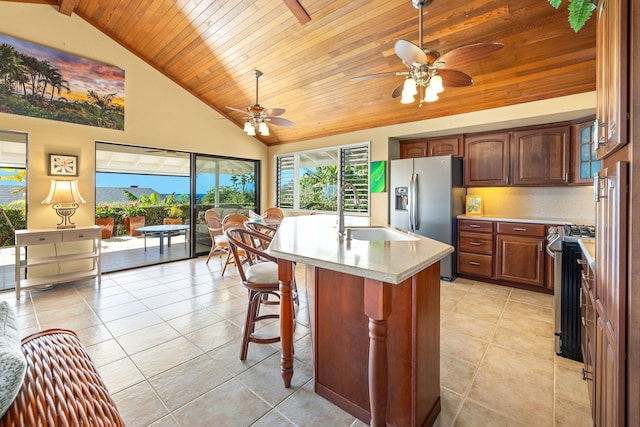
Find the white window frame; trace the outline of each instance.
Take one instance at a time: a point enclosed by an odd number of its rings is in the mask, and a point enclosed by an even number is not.
[[[338,163],[338,187],[344,183],[344,167],[341,154],[342,150],[346,150],[363,147],[366,147],[367,155],[366,163],[367,177],[366,191],[359,191],[358,195],[361,200],[365,196],[367,203],[367,208],[366,212],[350,212],[347,207],[346,214],[356,216],[370,216],[371,202],[369,187],[370,171],[370,158],[371,152],[370,141],[351,144],[328,147],[317,149],[286,153],[279,154],[274,156],[274,195],[275,205],[286,211],[306,213],[316,212],[330,214],[338,212],[336,211],[321,211],[305,209],[300,209],[300,160],[301,156],[324,152],[335,152]],[[293,208],[280,207],[279,190],[280,159],[293,156]],[[348,202],[345,206],[351,204],[353,200],[350,189],[347,193]]]

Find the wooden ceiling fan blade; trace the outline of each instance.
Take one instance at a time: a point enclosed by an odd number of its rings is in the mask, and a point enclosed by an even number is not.
[[[457,70],[439,69],[438,73],[442,78],[442,82],[444,87],[461,87],[473,85],[473,81],[472,77],[465,73]]]
[[[366,80],[374,78],[382,77],[395,76],[407,75],[408,73],[409,72],[402,71],[398,71],[396,72],[388,72],[372,74],[368,75],[358,76],[351,78],[351,80]]]
[[[237,107],[226,106],[226,108],[227,108],[234,111],[244,113],[245,113],[246,115],[247,111],[246,109],[235,108]]]
[[[401,97],[404,86],[404,81],[397,86],[395,88],[392,93],[392,98],[396,98]]]
[[[447,68],[456,68],[474,63],[487,58],[503,48],[504,44],[502,43],[494,42],[492,43],[478,43],[465,46],[458,48],[446,53],[439,58],[437,62],[443,62]]]
[[[274,125],[281,126],[295,126],[295,123],[289,120],[279,117],[269,117],[269,122]]]
[[[298,0],[282,0],[285,4],[302,25],[304,25],[312,19],[302,6]]]
[[[263,111],[268,116],[279,116],[283,115],[286,111],[286,109],[282,108],[269,108]]]
[[[412,64],[416,62],[419,63],[427,63],[427,56],[421,48],[414,44],[406,40],[401,39],[396,42],[394,47],[396,55],[402,60],[406,67],[411,68]]]

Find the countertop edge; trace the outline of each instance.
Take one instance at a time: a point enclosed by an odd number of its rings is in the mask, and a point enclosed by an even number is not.
[[[457,219],[488,221],[514,222],[533,223],[539,224],[560,225],[566,224],[573,225],[594,225],[593,221],[587,220],[570,219],[552,218],[521,217],[517,218],[512,217],[492,216],[480,216],[463,214],[457,216]]]

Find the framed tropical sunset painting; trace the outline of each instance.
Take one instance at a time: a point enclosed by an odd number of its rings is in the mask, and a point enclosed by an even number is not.
[[[0,103],[0,112],[120,130],[124,130],[124,94],[125,72],[120,68],[9,36],[0,33]]]

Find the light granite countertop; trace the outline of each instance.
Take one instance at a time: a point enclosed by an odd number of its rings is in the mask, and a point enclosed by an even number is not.
[[[581,248],[586,260],[593,271],[595,271],[595,264],[596,244],[595,239],[591,238],[580,238],[578,241],[580,248]]]
[[[288,260],[394,284],[398,284],[441,259],[455,250],[452,246],[415,234],[391,227],[376,224],[372,226],[378,226],[408,234],[417,239],[409,241],[370,241],[342,239],[337,235],[336,215],[310,215],[310,216],[285,217],[267,251],[272,256]],[[354,225],[345,218],[347,227]],[[357,221],[357,226],[363,226],[362,221]]]
[[[528,217],[524,216],[515,218],[513,217],[491,216],[487,216],[465,215],[463,214],[456,217],[460,219],[492,221],[511,222],[518,222],[533,223],[555,225],[569,224],[570,225],[593,225],[593,221],[585,220],[561,218],[550,218]]]

